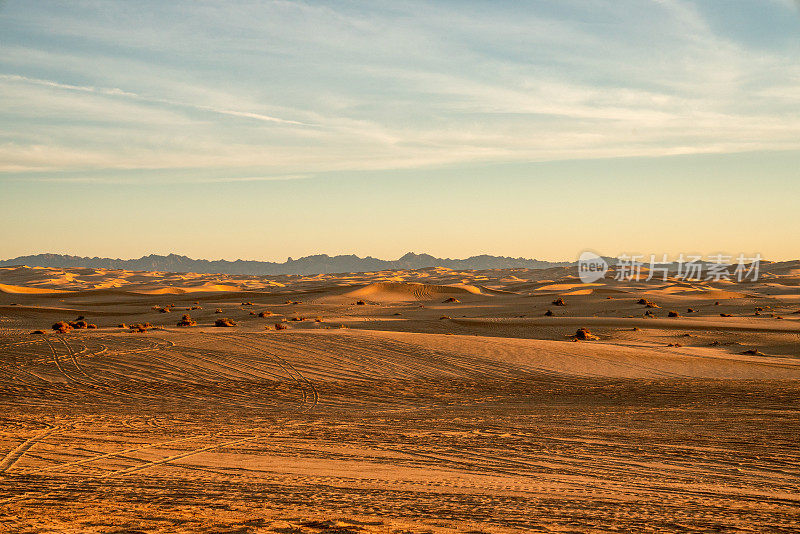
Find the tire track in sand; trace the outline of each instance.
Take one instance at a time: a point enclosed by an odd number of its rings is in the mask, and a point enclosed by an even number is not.
[[[26,440],[15,448],[8,452],[2,460],[0,460],[0,473],[4,473],[15,465],[35,444],[53,433],[61,427],[48,427],[48,428],[38,433],[32,437]]]

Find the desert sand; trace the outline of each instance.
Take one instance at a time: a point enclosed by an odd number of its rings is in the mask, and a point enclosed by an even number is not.
[[[395,532],[791,532],[800,522],[800,262],[765,264],[757,282],[614,281],[581,284],[574,269],[455,271],[444,268],[352,274],[264,277],[21,267],[0,268],[0,530],[12,532]],[[75,322],[79,317],[98,328],[77,328],[60,334],[50,328],[57,321]],[[574,340],[578,328],[588,328],[595,340]],[[177,327],[185,313],[196,326]],[[224,317],[234,326],[214,327]],[[640,298],[659,306],[646,309]]]

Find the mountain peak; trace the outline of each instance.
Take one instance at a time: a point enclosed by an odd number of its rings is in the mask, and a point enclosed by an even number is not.
[[[173,253],[166,255],[151,254],[137,259],[92,258],[48,253],[18,257],[0,262],[0,266],[25,265],[40,267],[65,268],[93,268],[120,269],[136,271],[156,271],[251,275],[315,274],[377,271],[381,270],[420,269],[439,267],[464,270],[479,270],[509,268],[520,268],[537,269],[570,265],[572,262],[549,262],[530,259],[484,255],[463,259],[438,258],[425,253],[408,252],[397,260],[384,260],[368,256],[361,258],[353,254],[333,256],[318,254],[295,259],[289,257],[285,263],[268,262],[238,259],[234,261],[195,259]]]

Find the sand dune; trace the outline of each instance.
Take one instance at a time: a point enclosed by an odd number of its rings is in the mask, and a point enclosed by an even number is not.
[[[37,288],[38,287],[15,286],[17,285],[0,284],[0,292],[4,293],[15,294],[44,294],[61,293],[61,290]]]
[[[377,301],[391,301],[430,300],[442,297],[458,295],[480,295],[485,293],[479,288],[472,285],[437,285],[412,282],[377,282],[344,294],[349,297],[359,298],[367,298]]]
[[[0,494],[2,526],[13,531],[129,531],[254,532],[449,532],[606,531],[610,521],[621,530],[735,530],[792,531],[800,521],[800,422],[800,303],[798,265],[767,266],[767,279],[757,283],[604,280],[580,285],[574,269],[471,271],[440,269],[330,275],[262,277],[76,269],[0,268]],[[75,321],[80,316],[99,327],[56,334],[49,328],[57,321]],[[595,341],[575,341],[578,328],[589,328]],[[222,316],[236,324],[232,327],[213,326]],[[153,329],[120,328],[124,325],[151,323]],[[190,314],[192,326],[177,326],[183,314]],[[659,307],[639,305],[641,297]]]

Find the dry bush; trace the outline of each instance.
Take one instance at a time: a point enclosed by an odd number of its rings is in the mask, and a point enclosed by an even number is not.
[[[440,317],[440,320],[449,320],[452,318],[449,316],[444,315]]]
[[[303,317],[293,317],[289,320],[293,321],[298,322],[304,321],[306,319]]]
[[[89,329],[96,329],[98,328],[96,324],[93,324],[91,323],[87,325],[88,330]]]
[[[272,315],[272,312],[268,311],[262,311],[258,313],[258,317],[263,318],[265,318]]]
[[[121,323],[117,325],[120,328],[124,328],[122,329],[128,328],[126,324],[125,323]]]
[[[356,305],[366,305],[366,302],[363,300],[358,300],[356,303]]]
[[[71,321],[68,325],[75,329],[84,329],[88,328],[88,323],[84,320],[81,320],[83,319],[72,322]]]
[[[275,324],[275,329],[278,330],[284,330],[288,328],[287,325],[284,324],[280,322],[276,323]]]
[[[722,317],[732,317],[732,315],[730,314],[722,313],[718,314]]]
[[[692,308],[688,308],[687,311],[687,313],[693,313],[696,311]]]
[[[232,327],[237,326],[235,322],[227,318],[220,318],[215,321],[215,325],[213,326],[220,327]]]
[[[763,356],[767,355],[755,349],[750,349],[742,352],[739,354],[746,355],[751,355]]]
[[[201,310],[202,308],[201,306],[195,305],[193,307],[192,305],[190,309],[191,311],[196,310]]]
[[[561,297],[558,298],[552,302],[553,305],[558,306],[565,306],[566,304],[562,297],[561,299]]]
[[[554,316],[554,314],[551,309],[550,311],[549,308],[544,314],[544,316]]]
[[[182,327],[187,327],[196,326],[197,322],[192,319],[189,314],[184,314],[182,317],[181,321],[177,322],[177,326]]]
[[[672,317],[676,318],[680,317],[679,313],[674,311],[669,311],[668,313],[668,317]]]
[[[64,334],[68,332],[73,329],[72,328],[67,321],[60,321],[55,324],[54,324],[52,328],[57,332],[60,334]]]
[[[130,325],[129,330],[131,332],[136,332],[143,333],[153,328],[152,324],[148,322],[145,323]]]
[[[240,304],[243,306],[251,306],[255,305],[251,302],[244,302]]]
[[[600,338],[591,333],[588,329],[584,328],[580,328],[575,332],[574,338],[580,340],[596,340]]]
[[[461,301],[454,297],[449,297],[443,302],[446,303],[461,303],[459,302]]]
[[[223,313],[223,310],[221,308],[217,308],[214,313],[217,314]]]
[[[44,331],[40,330],[35,330],[31,332],[30,331],[30,335],[44,335],[45,333]]]

